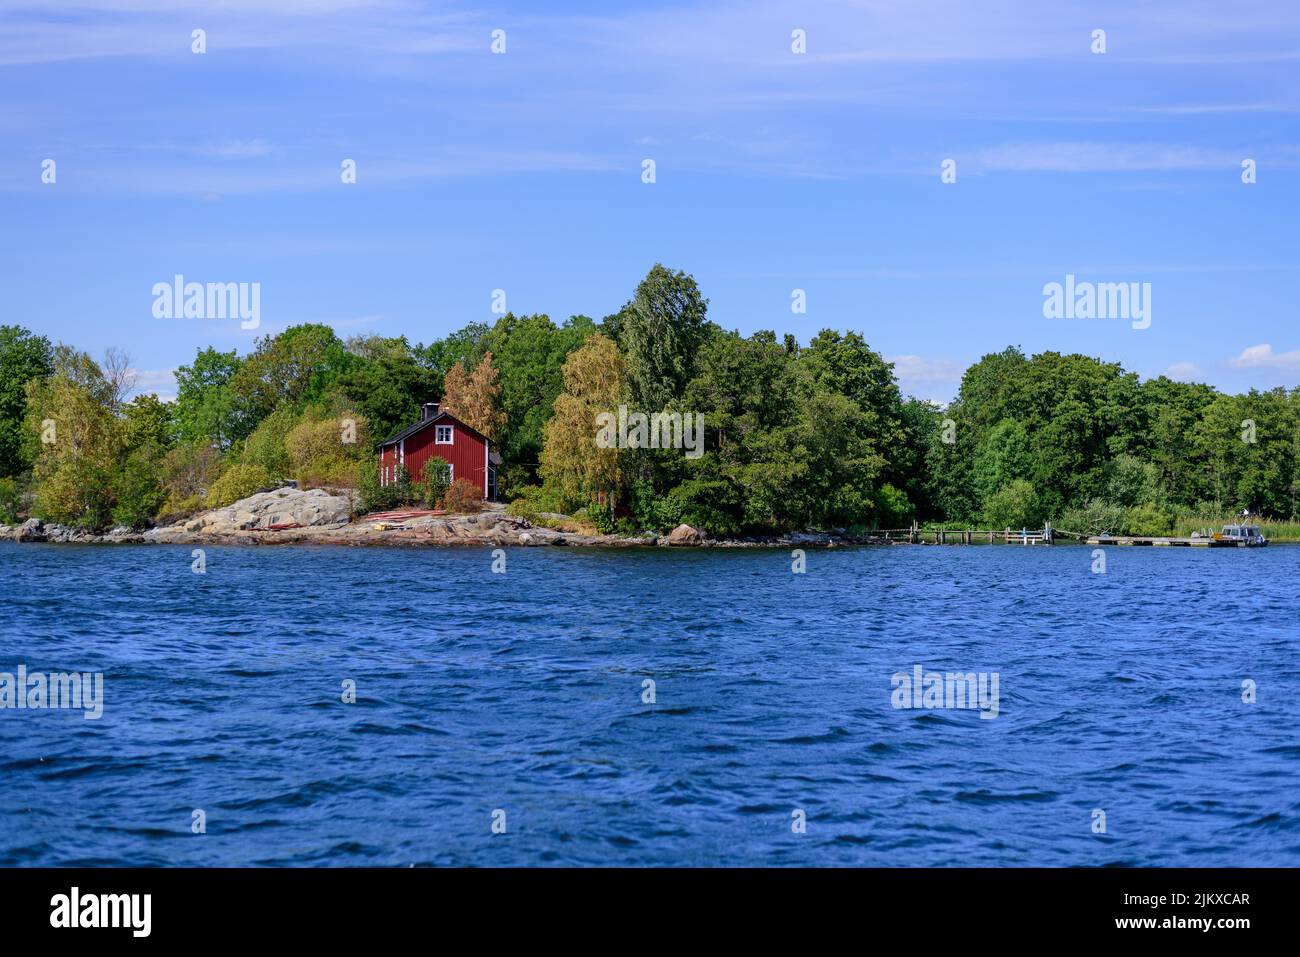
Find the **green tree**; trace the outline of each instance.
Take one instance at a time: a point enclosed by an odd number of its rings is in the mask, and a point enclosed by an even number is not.
[[[361,361],[339,377],[338,386],[366,419],[376,439],[384,439],[418,420],[421,404],[437,400],[441,389],[441,376],[420,363],[404,337],[392,339],[371,337],[363,340],[349,340],[348,347]]]
[[[682,271],[674,272],[657,263],[638,286],[633,297],[619,313],[620,345],[626,354],[627,374],[631,398],[640,411],[647,413],[667,409],[670,403],[681,397],[694,372],[696,354],[707,335],[706,318],[708,301],[702,297],[693,278]]]
[[[53,370],[53,349],[48,339],[34,334],[22,327],[11,325],[0,325],[0,476],[14,475],[24,471],[31,465],[22,436],[27,407],[26,385],[31,381],[49,376]]]
[[[35,512],[44,519],[99,530],[109,523],[114,502],[113,482],[123,445],[123,428],[110,409],[116,393],[91,357],[65,346],[55,348],[53,374],[47,378],[29,380],[26,386],[26,407],[25,429],[34,450],[33,480]]]
[[[179,367],[176,371],[177,393],[175,416],[178,435],[184,441],[209,441],[224,449],[237,439],[246,437],[256,423],[237,399],[231,386],[243,363],[234,350],[222,353],[210,347],[199,351],[192,365]]]
[[[554,403],[555,415],[546,423],[544,448],[541,456],[540,473],[547,485],[570,506],[583,505],[605,492],[612,499],[621,488],[623,480],[619,448],[597,446],[597,415],[613,411],[624,398],[626,385],[624,361],[613,341],[596,333],[569,356],[563,367],[565,387]]]

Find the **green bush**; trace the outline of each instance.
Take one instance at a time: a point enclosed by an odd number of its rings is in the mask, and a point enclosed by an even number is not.
[[[1156,505],[1148,504],[1129,509],[1126,516],[1127,534],[1146,536],[1167,536],[1173,533],[1174,517],[1172,513]]]
[[[986,499],[983,514],[984,521],[993,529],[1013,528],[1039,528],[1042,524],[1042,518],[1034,489],[1031,483],[1022,479],[1016,479],[1001,488]]]
[[[410,474],[403,466],[399,466],[395,483],[386,486],[380,484],[378,466],[376,460],[362,465],[362,472],[358,487],[361,496],[363,508],[367,512],[379,512],[414,506],[419,500],[419,490],[412,484]]]
[[[914,509],[906,494],[890,484],[884,484],[875,493],[873,507],[878,528],[900,528],[909,525],[914,515]]]
[[[17,524],[22,504],[22,489],[17,479],[13,477],[0,478],[0,524]]]
[[[1113,504],[1097,499],[1087,501],[1082,507],[1068,510],[1060,515],[1056,523],[1059,528],[1081,534],[1122,534],[1127,525],[1127,510],[1121,506]]]
[[[112,513],[113,520],[116,524],[134,528],[141,528],[150,525],[163,506],[167,496],[158,478],[155,462],[161,457],[156,449],[142,449],[128,456],[114,480],[115,503]]]
[[[451,485],[449,464],[442,457],[433,457],[426,463],[423,473],[423,480],[415,485],[415,494],[425,509],[437,509]]]
[[[236,463],[227,469],[209,489],[204,503],[206,507],[212,509],[226,506],[270,487],[272,483],[266,469],[259,465],[247,463]]]
[[[600,534],[611,534],[615,529],[615,523],[607,506],[592,502],[587,508],[585,512],[586,517],[595,527]]]

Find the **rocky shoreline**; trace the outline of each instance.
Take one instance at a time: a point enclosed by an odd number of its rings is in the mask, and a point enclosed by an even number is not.
[[[634,548],[639,547],[834,547],[839,545],[872,543],[872,539],[832,533],[798,533],[766,537],[716,538],[685,524],[664,535],[581,534],[534,525],[525,519],[506,514],[503,506],[492,503],[476,514],[421,516],[395,521],[378,521],[367,516],[353,517],[358,504],[353,493],[312,490],[277,489],[171,524],[142,531],[119,527],[100,534],[31,518],[19,526],[0,525],[0,538],[27,543],[209,545],[331,545],[527,547],[558,546]]]

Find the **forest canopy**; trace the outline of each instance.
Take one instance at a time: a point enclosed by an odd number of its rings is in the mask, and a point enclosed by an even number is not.
[[[422,403],[438,401],[492,438],[500,454],[499,493],[523,513],[582,512],[604,529],[659,530],[683,522],[723,535],[809,529],[900,527],[916,521],[985,528],[1055,525],[1082,532],[1169,534],[1181,516],[1221,517],[1246,509],[1257,515],[1295,520],[1300,492],[1300,388],[1224,394],[1208,385],[1139,377],[1111,361],[1048,351],[1031,357],[1014,347],[986,355],[966,370],[955,398],[945,407],[900,394],[893,367],[858,331],[822,330],[805,345],[770,330],[742,336],[708,320],[708,304],[691,276],[656,264],[621,308],[599,321],[576,315],[558,324],[546,315],[502,315],[492,324],[475,322],[428,344],[377,335],[342,339],[327,325],[305,323],[257,340],[247,355],[205,348],[177,370],[174,401],[137,393],[123,353],[115,350],[101,360],[15,325],[0,326],[0,523],[30,515],[96,530],[115,525],[139,527],[174,519],[294,480],[302,486],[356,487],[373,506],[419,490],[377,488],[374,444],[418,419]],[[597,448],[595,415],[620,408],[702,418],[703,454],[672,448]]]

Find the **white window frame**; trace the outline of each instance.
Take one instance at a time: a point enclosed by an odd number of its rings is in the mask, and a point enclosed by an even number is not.
[[[435,445],[450,445],[454,444],[454,427],[450,425],[435,425]],[[441,437],[445,428],[447,431],[447,437],[445,440]]]

